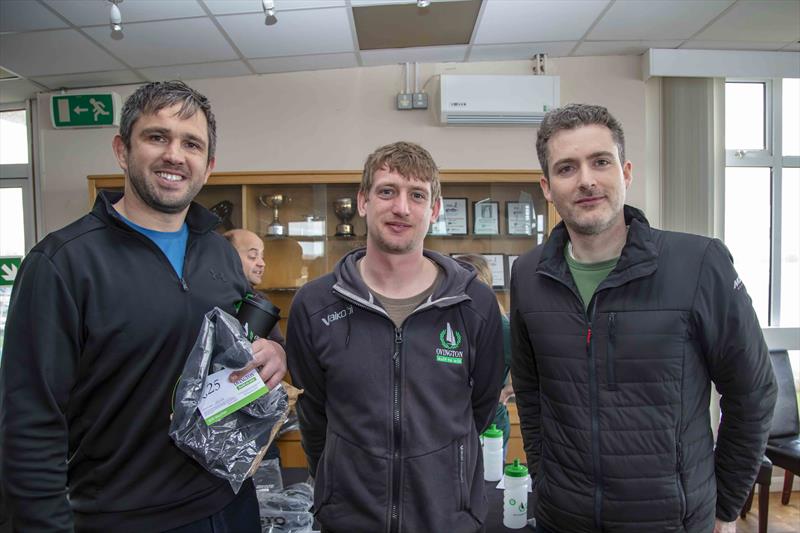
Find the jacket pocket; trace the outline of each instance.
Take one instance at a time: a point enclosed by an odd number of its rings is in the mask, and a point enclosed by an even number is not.
[[[686,496],[683,484],[682,475],[682,449],[681,444],[679,441],[676,445],[676,481],[679,509],[679,519],[682,523],[686,517],[687,509],[687,505]]]
[[[616,378],[616,370],[615,366],[616,362],[616,313],[613,312],[608,315],[608,335],[606,359],[607,383],[607,389],[611,391],[616,391],[618,388]]]
[[[335,531],[383,531],[386,527],[386,510],[388,506],[389,466],[388,459],[370,454],[357,445],[334,433],[329,433],[321,465],[317,468],[323,472],[323,479],[317,479],[317,486],[315,490],[315,515],[323,528]]]
[[[444,531],[459,533],[478,531],[486,512],[486,500],[483,491],[483,476],[477,438],[473,446],[471,437],[456,440],[444,447],[424,455],[408,458],[404,462],[402,497],[401,502],[402,510],[401,519],[403,531]]]

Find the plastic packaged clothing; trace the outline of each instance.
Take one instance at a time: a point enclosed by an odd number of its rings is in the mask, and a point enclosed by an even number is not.
[[[239,321],[217,307],[206,314],[202,328],[184,366],[182,374],[176,386],[173,404],[174,411],[168,433],[178,447],[196,460],[210,472],[229,481],[234,491],[238,492],[241,485],[255,470],[272,439],[286,419],[290,406],[289,397],[285,388],[288,384],[280,384],[266,394],[210,425],[206,423],[198,407],[204,388],[207,376],[224,369],[241,369],[252,360],[252,348]]]

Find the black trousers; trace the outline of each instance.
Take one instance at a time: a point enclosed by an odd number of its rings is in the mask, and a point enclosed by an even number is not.
[[[242,486],[235,498],[222,510],[210,516],[183,526],[169,530],[164,533],[261,533],[259,510],[254,484],[248,479]]]

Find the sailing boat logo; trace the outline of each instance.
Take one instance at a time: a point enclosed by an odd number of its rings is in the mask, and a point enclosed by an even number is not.
[[[461,334],[452,328],[451,324],[448,322],[445,329],[441,331],[439,336],[442,347],[448,350],[456,350],[461,344]]]

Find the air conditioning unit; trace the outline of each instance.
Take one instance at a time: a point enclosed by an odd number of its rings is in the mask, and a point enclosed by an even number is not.
[[[560,96],[560,85],[558,76],[524,75],[444,75],[440,76],[439,112],[441,124],[502,125],[539,125],[547,111],[559,106]]]

